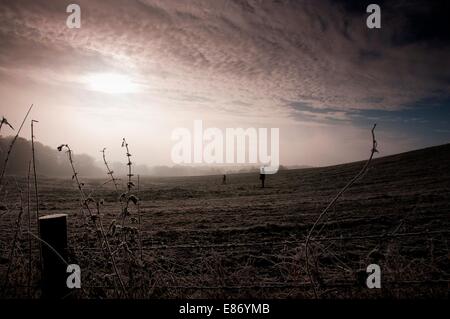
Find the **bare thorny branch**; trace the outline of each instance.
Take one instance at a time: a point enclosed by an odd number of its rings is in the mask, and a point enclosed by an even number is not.
[[[128,176],[127,174],[128,179],[127,188],[128,192],[131,192],[131,190],[134,185],[132,182],[132,177],[134,176],[132,173],[132,168],[131,155],[129,150],[129,146],[124,137],[122,143],[122,147],[126,147],[126,155],[128,160],[127,164],[128,168]]]
[[[117,264],[114,257],[112,250],[103,227],[100,214],[94,214],[89,204],[91,202],[96,202],[90,197],[86,197],[85,193],[83,188],[84,184],[80,182],[74,163],[73,158],[73,152],[68,144],[63,144],[58,147],[58,151],[67,150],[68,158],[73,172],[72,179],[75,180],[79,191],[82,202],[82,207],[84,206],[87,210],[90,218],[92,221],[97,232],[99,232],[101,236],[100,240],[101,246],[105,245],[106,249],[106,253],[108,254],[112,264],[113,269],[121,287],[123,293],[126,298],[127,292],[125,286],[118,270]],[[96,205],[99,205],[98,201]]]
[[[378,152],[377,147],[377,143],[374,131],[376,127],[375,123],[371,131],[372,135],[372,147],[370,156],[363,167],[358,174],[353,177],[337,194],[320,214],[310,229],[306,238],[305,249],[305,261],[306,271],[309,278],[311,282],[314,293],[316,300],[318,297],[317,288],[314,281],[309,267],[308,248],[311,238],[313,232],[320,221],[327,213],[331,207],[333,207],[337,201],[344,193],[348,189],[362,176],[364,175],[368,168],[373,158],[374,154]]]
[[[106,148],[102,148],[104,149],[101,151],[103,159],[105,165],[107,170],[107,174],[111,177],[111,181],[113,182],[116,192],[119,192],[118,183],[117,185],[117,180],[114,176],[114,171],[111,170],[109,165],[106,159],[106,153],[105,155]]]
[[[132,167],[131,156],[128,144],[124,138],[122,142],[122,147],[126,148],[127,163],[128,169],[128,174],[127,191],[119,196],[119,200],[121,211],[121,225],[116,225],[116,221],[114,219],[109,227],[109,231],[114,235],[119,226],[122,230],[121,239],[117,248],[113,253],[114,255],[119,249],[123,248],[124,251],[129,260],[134,261],[135,259],[134,255],[129,247],[127,238],[127,234],[125,225],[126,217],[130,215],[129,204],[131,202],[138,206],[139,222],[140,223],[140,212],[139,201],[136,196],[132,195],[131,191],[135,184],[132,181]],[[117,182],[118,179],[114,176],[114,173],[111,169],[106,158],[106,147],[101,151],[103,155],[103,161],[110,179],[108,182],[113,181],[116,192],[118,192],[119,188]],[[140,224],[138,229],[137,230],[140,244],[141,246]],[[138,188],[139,186],[139,178],[138,180]],[[141,262],[142,260],[142,252],[141,254]]]
[[[127,192],[121,195],[120,198],[121,202],[123,199],[125,204],[122,211],[122,227],[124,227],[125,223],[126,217],[130,215],[129,208],[129,202],[133,202],[136,206],[139,201],[139,199],[134,195],[130,193],[135,185],[132,180],[133,175],[135,174],[132,174],[132,168],[131,155],[129,150],[129,146],[125,139],[126,138],[123,138],[122,147],[126,147],[126,154],[128,162],[127,161],[128,171],[127,178],[128,176],[127,188]]]
[[[127,164],[128,170],[127,178],[128,176],[127,188],[127,192],[120,196],[120,200],[122,204],[122,224],[121,222],[122,229],[124,229],[126,217],[131,215],[130,212],[130,202],[137,206],[138,212],[138,222],[139,226],[137,230],[140,248],[142,248],[141,233],[140,235],[141,228],[140,221],[141,223],[140,208],[140,202],[139,198],[132,194],[132,190],[135,186],[132,180],[133,175],[132,170],[131,154],[129,149],[129,145],[125,138],[123,138],[122,145],[120,145],[126,149]],[[129,249],[128,244],[126,238],[126,234],[124,234],[124,238],[121,244],[124,248],[128,256],[134,258],[134,256]],[[140,249],[140,258],[142,263],[142,249]],[[138,175],[138,193],[139,191],[139,177]]]

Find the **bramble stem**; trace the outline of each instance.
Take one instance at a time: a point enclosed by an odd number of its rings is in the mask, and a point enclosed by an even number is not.
[[[320,214],[309,231],[309,232],[306,238],[305,249],[305,255],[306,271],[312,285],[314,293],[316,300],[318,296],[315,284],[311,274],[309,270],[308,249],[309,241],[310,243],[311,236],[315,228],[321,219],[325,216],[328,211],[337,201],[341,197],[345,191],[353,185],[366,171],[373,158],[374,154],[378,152],[377,147],[377,140],[376,142],[374,131],[376,127],[375,123],[372,129],[372,148],[370,156],[366,163],[359,173],[352,178],[338,193],[333,199]]]

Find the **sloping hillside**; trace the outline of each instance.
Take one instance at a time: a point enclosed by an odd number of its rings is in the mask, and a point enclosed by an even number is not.
[[[364,162],[329,167],[282,171],[266,180],[267,188],[260,188],[257,174],[229,174],[226,185],[222,185],[221,176],[140,179],[140,188],[144,266],[129,278],[128,258],[118,255],[119,265],[137,297],[222,297],[313,298],[311,284],[305,270],[304,241],[308,231],[320,212],[342,187],[360,170]],[[446,297],[449,279],[448,256],[450,193],[450,144],[376,159],[364,177],[348,190],[318,226],[311,245],[311,254],[314,258],[312,275],[322,297],[333,298],[361,298]],[[69,237],[74,260],[87,272],[86,285],[97,287],[93,295],[114,296],[112,281],[101,279],[109,271],[101,260],[102,255],[94,233],[87,231],[89,222],[80,211],[77,189],[71,180],[40,179],[41,214],[69,213]],[[87,180],[86,186],[96,199],[104,199],[103,220],[105,227],[119,217],[120,207],[112,185],[102,185],[103,180]],[[1,221],[0,253],[4,261],[7,257],[8,245],[14,233],[17,210],[13,208],[18,196],[14,186],[9,184],[6,199],[12,210],[3,214]],[[356,282],[357,273],[372,263],[380,264],[383,289],[367,289]],[[134,252],[139,250],[135,242],[129,246]],[[139,217],[133,206],[132,217]],[[17,288],[14,293],[21,295],[21,290]],[[22,241],[22,248],[26,252],[26,244]],[[18,182],[24,187],[24,179]]]

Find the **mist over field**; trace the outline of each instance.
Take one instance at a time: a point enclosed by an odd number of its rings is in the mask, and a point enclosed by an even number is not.
[[[196,167],[187,165],[157,166],[151,166],[135,164],[133,170],[136,175],[147,176],[191,176],[216,175],[234,173],[255,172],[259,172],[259,167],[251,164],[231,165],[200,165]],[[36,141],[35,146],[37,173],[42,176],[65,178],[70,178],[73,174],[65,153],[58,152],[56,147],[53,148]],[[32,159],[31,148],[31,142],[23,138],[18,138],[12,151],[7,169],[10,175],[28,176],[28,166]],[[107,176],[101,154],[99,150],[97,158],[84,154],[75,154],[74,158],[81,176],[92,178],[101,178]],[[0,170],[2,170],[9,146],[11,144],[13,137],[0,137]],[[122,162],[114,162],[110,163],[112,170],[119,176],[125,176],[128,172],[124,161]],[[281,166],[280,169],[304,168],[308,166],[297,165],[288,167]]]

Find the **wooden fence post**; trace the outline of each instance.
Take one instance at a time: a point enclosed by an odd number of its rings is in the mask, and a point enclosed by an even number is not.
[[[39,218],[40,237],[43,242],[41,242],[42,260],[43,267],[42,272],[42,286],[43,298],[63,298],[69,291],[66,282],[68,274],[66,273],[67,265],[67,214],[54,214],[45,216]]]

